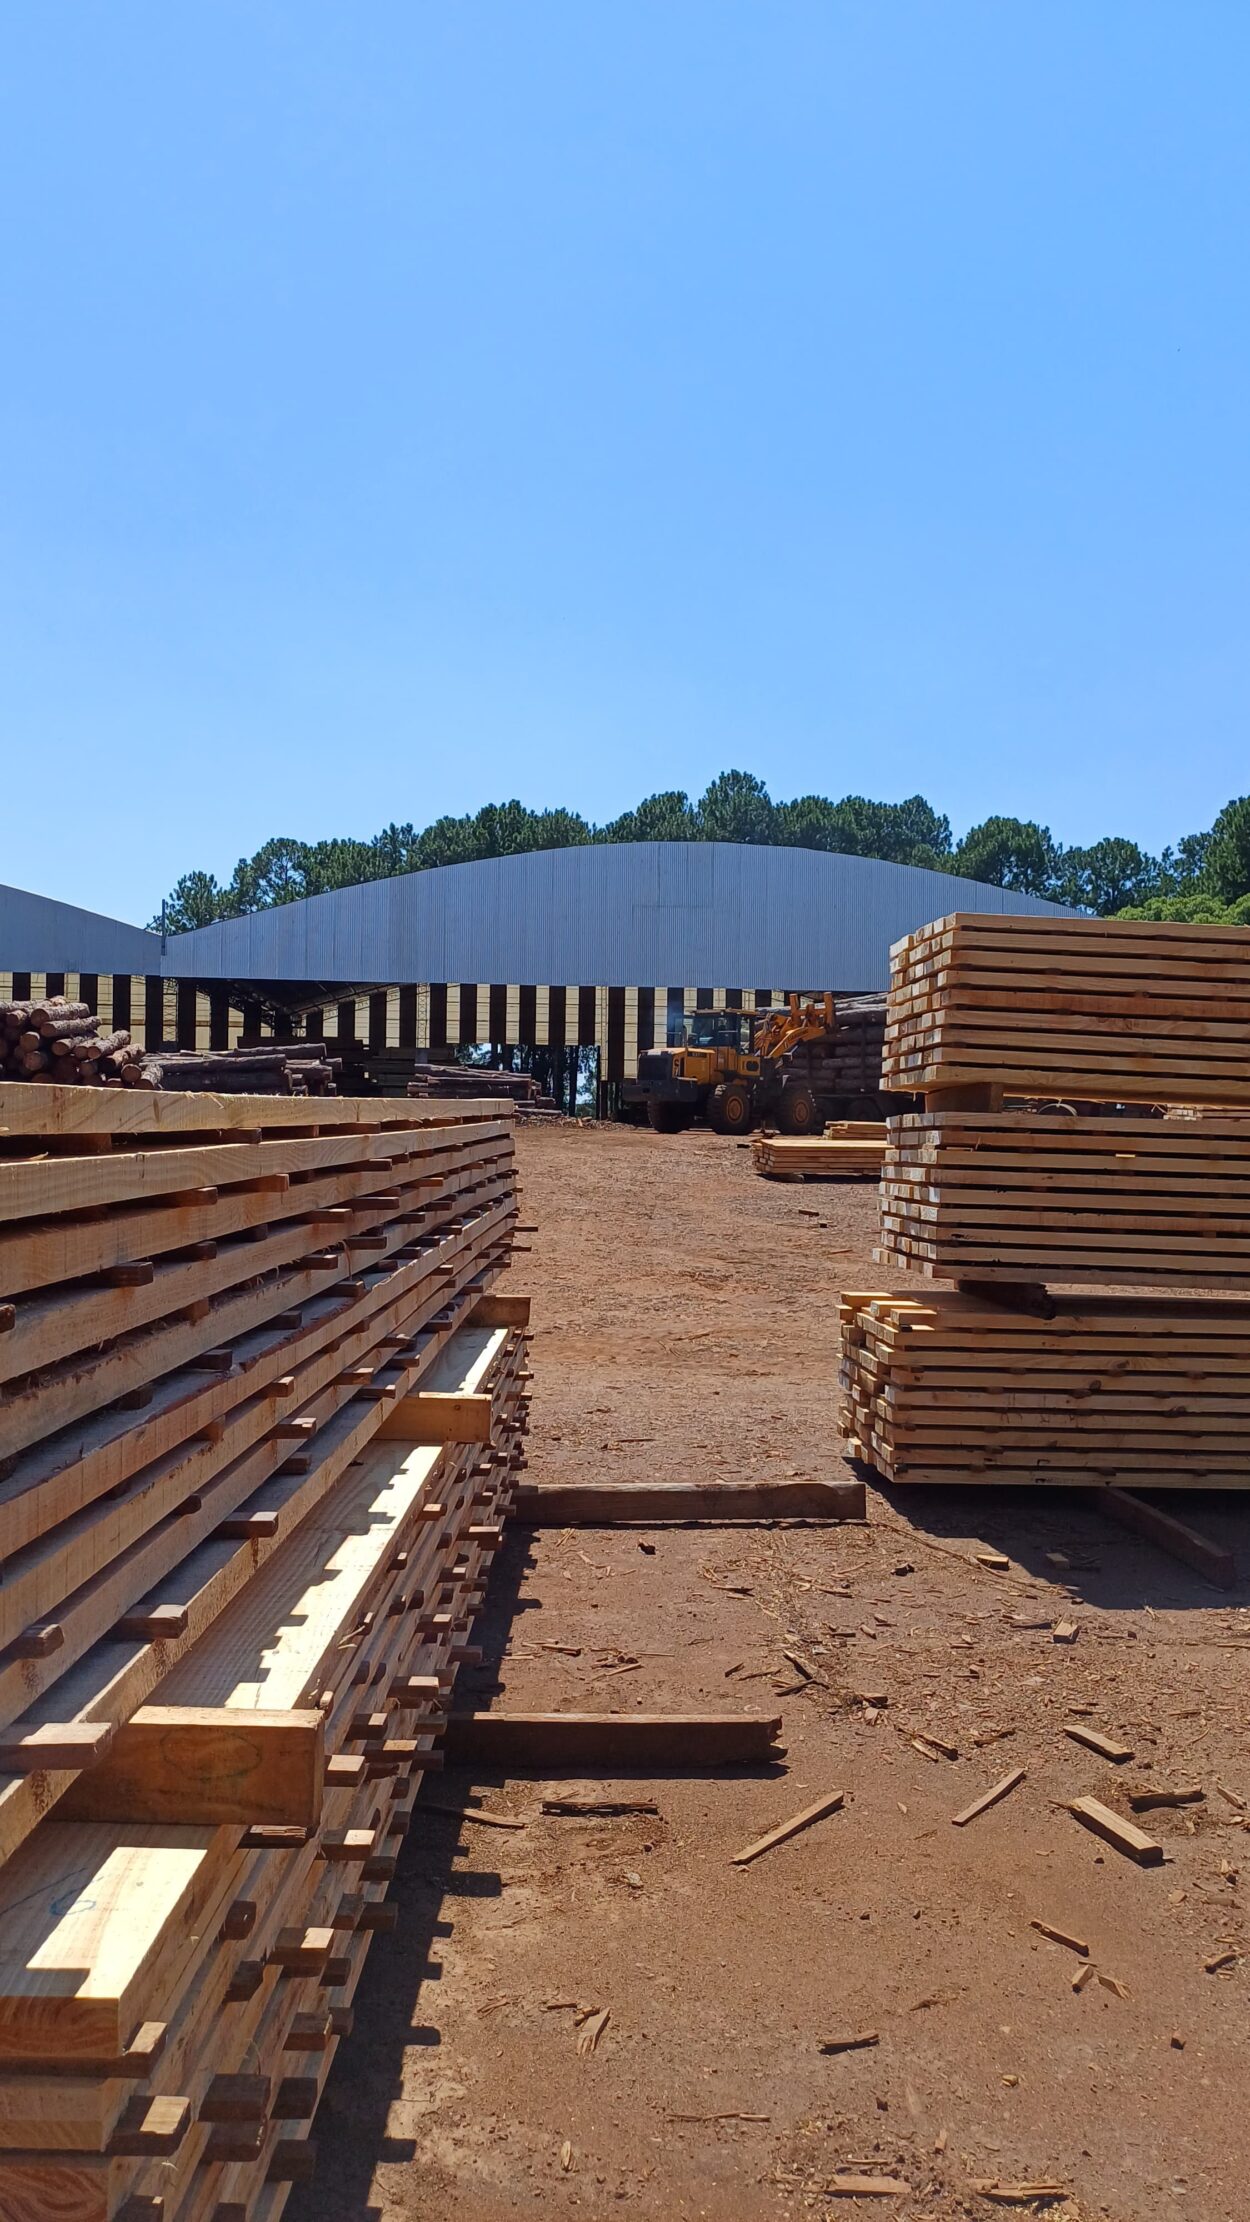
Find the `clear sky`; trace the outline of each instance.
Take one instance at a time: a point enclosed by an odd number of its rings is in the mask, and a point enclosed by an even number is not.
[[[0,81],[0,747],[5,805],[0,877],[142,921],[183,869],[229,870],[270,834],[362,833],[514,796],[606,818],[658,787],[700,788],[723,767],[757,771],[775,795],[923,792],[961,828],[995,809],[1041,819],[1065,842],[1121,831],[1157,848],[1249,788],[1250,12],[1242,0],[295,0],[8,0]]]

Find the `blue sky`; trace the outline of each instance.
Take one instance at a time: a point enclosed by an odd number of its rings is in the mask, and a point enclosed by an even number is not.
[[[0,711],[8,826],[0,877],[142,920],[179,872],[199,863],[222,874],[270,834],[362,833],[511,796],[607,817],[658,787],[700,788],[722,767],[756,770],[774,793],[926,794],[961,827],[995,809],[1041,819],[1067,842],[1120,831],[1159,847],[1247,788],[1249,10],[1232,0],[599,0],[46,0],[6,11],[0,123],[4,338],[0,359]]]

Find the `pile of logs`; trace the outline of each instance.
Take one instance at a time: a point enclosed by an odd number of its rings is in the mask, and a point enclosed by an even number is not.
[[[324,1042],[271,1041],[220,1052],[163,1050],[145,1056],[142,1064],[143,1086],[198,1092],[280,1095],[334,1095],[342,1060],[328,1056]]]
[[[125,1028],[100,1034],[98,1020],[86,1003],[57,997],[41,1001],[19,1001],[0,1004],[0,1076],[7,1080],[44,1081],[82,1085],[140,1085],[141,1052],[133,1045]]]
[[[423,1774],[438,1767],[449,1701],[525,1455],[528,1299],[499,1288],[517,1219],[511,1112],[494,1104],[253,1098],[0,1085],[0,2087],[0,2217],[270,2222],[313,2161],[312,2121],[373,1936],[395,1924],[388,1889]]]

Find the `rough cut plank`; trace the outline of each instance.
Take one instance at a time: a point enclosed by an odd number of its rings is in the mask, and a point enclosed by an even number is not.
[[[478,1299],[470,1316],[469,1324],[485,1326],[523,1329],[529,1326],[531,1300],[528,1295],[495,1290],[487,1293]]]
[[[494,1125],[502,1133],[512,1130],[512,1107],[495,1099],[434,1100],[430,1101],[343,1097],[214,1095],[205,1093],[69,1088],[30,1082],[0,1082],[0,1134],[56,1138],[74,1135],[175,1135],[249,1131],[348,1127],[401,1129],[420,1126]]]
[[[444,1747],[447,1765],[490,1766],[512,1771],[606,1773],[618,1768],[648,1772],[660,1770],[691,1771],[737,1763],[766,1762],[777,1759],[781,1716],[757,1714],[652,1714],[482,1712],[453,1714],[447,1725]]]
[[[688,1525],[794,1519],[836,1522],[865,1518],[865,1485],[859,1480],[832,1482],[791,1480],[733,1483],[551,1483],[521,1486],[514,1497],[511,1518],[523,1524],[538,1526]]]
[[[1162,1866],[1165,1857],[1163,1848],[1143,1831],[1092,1797],[1082,1797],[1071,1802],[1068,1809],[1084,1826],[1141,1866]]]
[[[84,1774],[59,1807],[61,1820],[134,1821],[174,1825],[288,1825],[314,1828],[320,1821],[324,1773],[324,1719],[320,1711],[250,1711],[162,1704],[142,1707],[118,1731],[105,1760]]]

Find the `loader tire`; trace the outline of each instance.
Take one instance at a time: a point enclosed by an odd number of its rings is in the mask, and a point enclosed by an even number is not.
[[[753,1109],[751,1091],[739,1082],[725,1082],[718,1085],[712,1092],[708,1108],[708,1122],[719,1134],[740,1135],[749,1132],[753,1122]]]
[[[821,1130],[821,1119],[814,1094],[806,1084],[801,1083],[783,1087],[778,1108],[778,1124],[783,1134],[793,1136],[813,1135]]]

